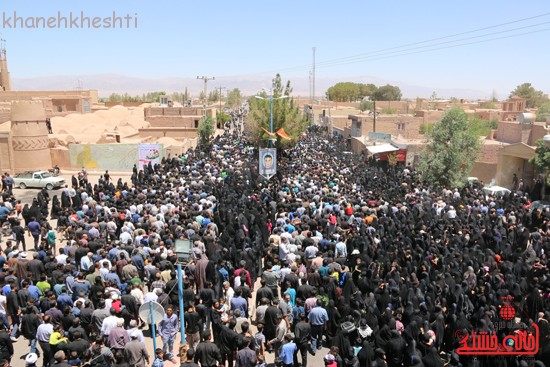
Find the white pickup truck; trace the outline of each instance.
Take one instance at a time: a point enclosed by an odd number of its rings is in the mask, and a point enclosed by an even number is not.
[[[28,171],[17,174],[13,177],[14,181],[14,186],[19,188],[24,189],[28,187],[43,188],[50,190],[61,187],[65,184],[65,179],[58,177],[54,177],[47,171]]]

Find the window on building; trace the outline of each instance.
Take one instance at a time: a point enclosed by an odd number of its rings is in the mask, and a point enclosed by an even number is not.
[[[404,131],[405,129],[405,123],[401,122],[398,122],[397,125],[397,130],[400,131]]]

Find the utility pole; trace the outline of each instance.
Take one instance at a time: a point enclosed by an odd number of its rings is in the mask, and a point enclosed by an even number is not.
[[[219,91],[219,95],[218,98],[219,96],[220,111],[221,113],[222,105],[222,89],[226,89],[226,87],[224,87],[220,86],[219,88],[218,86]]]
[[[206,114],[207,98],[208,98],[207,93],[207,84],[209,80],[215,80],[215,77],[199,76],[197,76],[197,79],[202,79],[204,82],[204,92],[203,111],[203,120],[206,116]]]
[[[373,103],[373,133],[376,132],[376,114],[377,116],[376,107],[376,101],[374,98]]]
[[[226,89],[226,87],[224,87],[220,86],[219,88],[218,86],[219,92],[219,96],[218,94],[219,102],[219,115],[221,118],[222,114],[222,89]],[[218,123],[219,128],[223,128],[223,126],[218,120],[217,124]]]
[[[312,106],[315,100],[315,63],[315,59],[316,47],[313,47],[313,58],[312,77]]]

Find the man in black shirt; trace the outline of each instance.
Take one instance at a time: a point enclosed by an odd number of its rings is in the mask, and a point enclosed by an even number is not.
[[[36,346],[37,342],[36,336],[38,327],[41,323],[41,322],[37,315],[32,307],[27,307],[26,310],[25,315],[23,315],[21,325],[21,333],[25,338],[29,340],[30,348],[30,353],[40,354]]]
[[[189,305],[188,312],[186,312],[184,316],[185,324],[186,339],[188,344],[193,348],[191,349],[196,349],[200,341],[200,332],[202,324],[201,319],[199,315],[196,311],[194,306],[194,302],[190,302]]]
[[[301,312],[298,316],[298,322],[295,327],[294,334],[295,332],[295,342],[297,346],[297,350],[294,356],[294,364],[299,365],[297,360],[298,352],[299,351],[301,355],[302,360],[301,367],[307,367],[307,355],[309,347],[309,342],[311,335],[311,328],[310,324],[306,320],[305,313]]]
[[[13,283],[10,286],[12,291],[8,293],[6,297],[7,309],[7,313],[10,317],[12,322],[11,341],[17,341],[16,335],[19,328],[20,318],[21,311],[19,301],[17,295],[17,284]],[[1,356],[0,357],[5,359],[5,357]]]
[[[194,349],[193,348],[189,348],[186,353],[186,357],[185,362],[181,363],[180,367],[199,367],[199,365],[193,361],[195,353]]]
[[[198,344],[196,351],[195,349],[194,361],[195,363],[200,362],[201,367],[215,367],[221,359],[221,354],[219,349],[217,345],[211,341],[211,333],[208,329],[203,332],[203,337],[204,341]]]
[[[213,289],[213,284],[207,280],[206,284],[206,288],[201,289],[199,295],[203,305],[205,306],[206,328],[209,329],[211,320],[211,308],[215,301],[216,297],[215,293]]]
[[[9,362],[11,359],[14,353],[13,343],[9,335],[4,328],[4,324],[0,322],[0,359],[5,360]],[[1,365],[0,367],[4,367],[4,365]]]

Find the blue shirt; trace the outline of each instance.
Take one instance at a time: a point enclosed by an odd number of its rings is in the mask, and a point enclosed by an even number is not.
[[[312,310],[311,309],[308,315],[308,319],[311,323],[313,325],[317,326],[324,325],[327,320],[328,322],[328,315],[325,309],[319,306],[315,306]]]
[[[41,227],[39,223],[35,221],[30,221],[27,226],[29,231],[33,236],[37,236],[40,235]]]
[[[246,317],[247,317],[248,313],[247,312],[247,306],[248,306],[247,302],[243,297],[239,296],[236,296],[231,299],[231,305],[230,305],[232,310],[240,309],[241,311],[241,316]]]
[[[36,300],[37,302],[42,295],[42,293],[38,287],[34,285],[29,285],[28,290],[32,298]]]
[[[11,286],[8,284],[2,287],[2,294],[5,296],[11,292]]]
[[[169,317],[166,314],[163,319],[159,324],[159,326],[160,334],[164,337],[171,337],[176,335],[178,331],[178,318],[175,313],[171,315],[173,316]]]
[[[65,294],[61,294],[61,295],[57,297],[58,308],[61,310],[64,310],[66,306],[70,306],[72,308],[74,304],[73,303],[72,299],[69,295]]]
[[[106,275],[105,278],[106,281],[112,281],[116,282],[117,285],[120,285],[121,282],[119,276],[115,273],[110,273]]]
[[[224,282],[229,280],[229,275],[228,271],[224,268],[219,269],[218,271],[222,277]]]
[[[297,349],[296,343],[292,342],[288,342],[290,343],[283,344],[279,357],[284,364],[289,365],[293,364],[294,358],[294,354]]]
[[[157,357],[156,359],[155,357],[154,363],[153,361],[152,367],[164,367],[164,361],[163,359]]]

